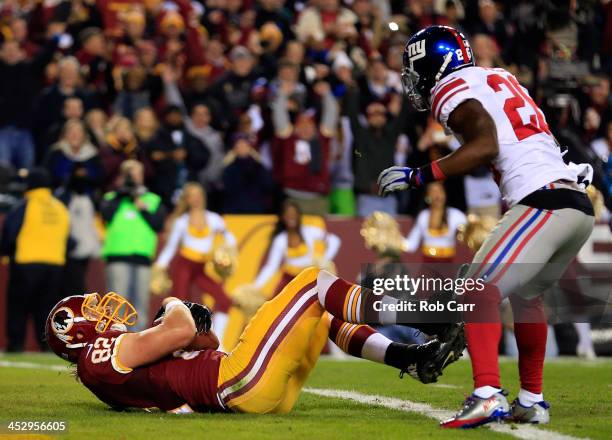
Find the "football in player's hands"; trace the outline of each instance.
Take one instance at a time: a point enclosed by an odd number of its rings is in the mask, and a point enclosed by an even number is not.
[[[212,326],[212,312],[205,306],[200,304],[187,301],[183,301],[189,310],[196,326],[196,330],[198,334],[207,333],[209,332]],[[153,325],[159,324],[163,319],[165,312],[165,306],[162,306],[157,312],[153,321]]]
[[[212,326],[212,312],[205,306],[197,303],[193,303],[188,301],[182,301],[189,309],[196,326],[197,334],[208,333]]]

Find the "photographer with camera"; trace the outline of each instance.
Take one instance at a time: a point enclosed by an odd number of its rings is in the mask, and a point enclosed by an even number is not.
[[[155,255],[157,243],[157,234],[163,227],[165,213],[159,196],[149,191],[144,185],[144,168],[142,163],[134,160],[126,160],[121,164],[118,188],[104,195],[101,207],[101,213],[107,228],[101,255],[106,262],[106,275],[107,289],[121,294],[127,297],[143,318],[140,322],[147,322],[149,306],[149,287],[152,259]]]

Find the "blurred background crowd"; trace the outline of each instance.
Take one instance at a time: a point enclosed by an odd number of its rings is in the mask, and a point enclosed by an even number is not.
[[[307,255],[315,232],[304,232],[292,218],[301,214],[367,217],[375,212],[421,216],[405,246],[413,252],[422,244],[425,256],[440,257],[441,248],[427,251],[428,229],[439,228],[452,238],[468,212],[498,218],[505,208],[488,168],[424,189],[378,198],[376,180],[380,171],[392,165],[420,166],[457,148],[460,144],[424,113],[417,113],[402,96],[400,74],[405,41],[413,32],[432,24],[447,24],[462,30],[470,39],[477,65],[506,68],[515,74],[545,112],[549,126],[574,163],[589,162],[595,169],[594,185],[609,208],[612,179],[612,101],[609,88],[612,69],[612,0],[309,0],[3,0],[0,7],[0,209],[9,213],[3,229],[0,251],[25,268],[11,267],[11,284],[21,293],[8,305],[18,309],[29,291],[40,296],[41,286],[63,284],[63,295],[83,291],[88,260],[102,256],[107,264],[107,285],[145,307],[152,267],[164,269],[177,251],[183,259],[182,283],[195,282],[212,291],[210,280],[200,280],[202,256],[211,254],[210,236],[219,233],[232,243],[219,214],[283,213],[275,236],[284,234],[274,254],[289,260]],[[177,243],[156,261],[157,235],[165,226]],[[38,209],[46,220],[29,228],[32,217],[20,202],[24,194],[32,210]],[[339,243],[322,235],[330,249],[324,259],[332,259]],[[436,211],[433,223],[421,214]]]

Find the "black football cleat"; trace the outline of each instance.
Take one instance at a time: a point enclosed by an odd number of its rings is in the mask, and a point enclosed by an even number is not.
[[[423,381],[421,376],[424,372],[429,370],[428,366],[432,359],[439,357],[442,344],[437,339],[433,339],[424,344],[416,345],[418,344],[408,345],[401,344],[403,350],[400,371],[400,378],[403,378],[404,374],[407,374],[416,380]],[[427,379],[427,374],[423,376]]]
[[[424,384],[436,382],[438,377],[443,374],[443,371],[447,366],[456,361],[461,357],[465,348],[465,338],[463,330],[463,325],[459,325],[454,333],[454,337],[443,343],[438,342],[439,346],[435,353],[433,353],[416,363],[416,367],[414,370],[416,377]],[[409,370],[408,372],[415,377]]]

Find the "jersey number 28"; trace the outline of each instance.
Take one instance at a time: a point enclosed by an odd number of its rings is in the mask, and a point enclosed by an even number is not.
[[[116,338],[108,338],[100,337],[96,339],[93,345],[93,350],[91,354],[91,363],[95,364],[108,361],[111,357],[112,353],[112,344]]]
[[[516,79],[512,76],[505,77],[499,74],[491,74],[487,76],[487,83],[495,92],[499,92],[503,90],[501,84],[513,95],[506,99],[504,105],[504,112],[508,117],[517,138],[520,141],[536,134],[543,133],[551,134],[543,114],[532,99],[522,88]],[[517,109],[528,107],[532,113],[529,117],[529,122],[524,123]]]

